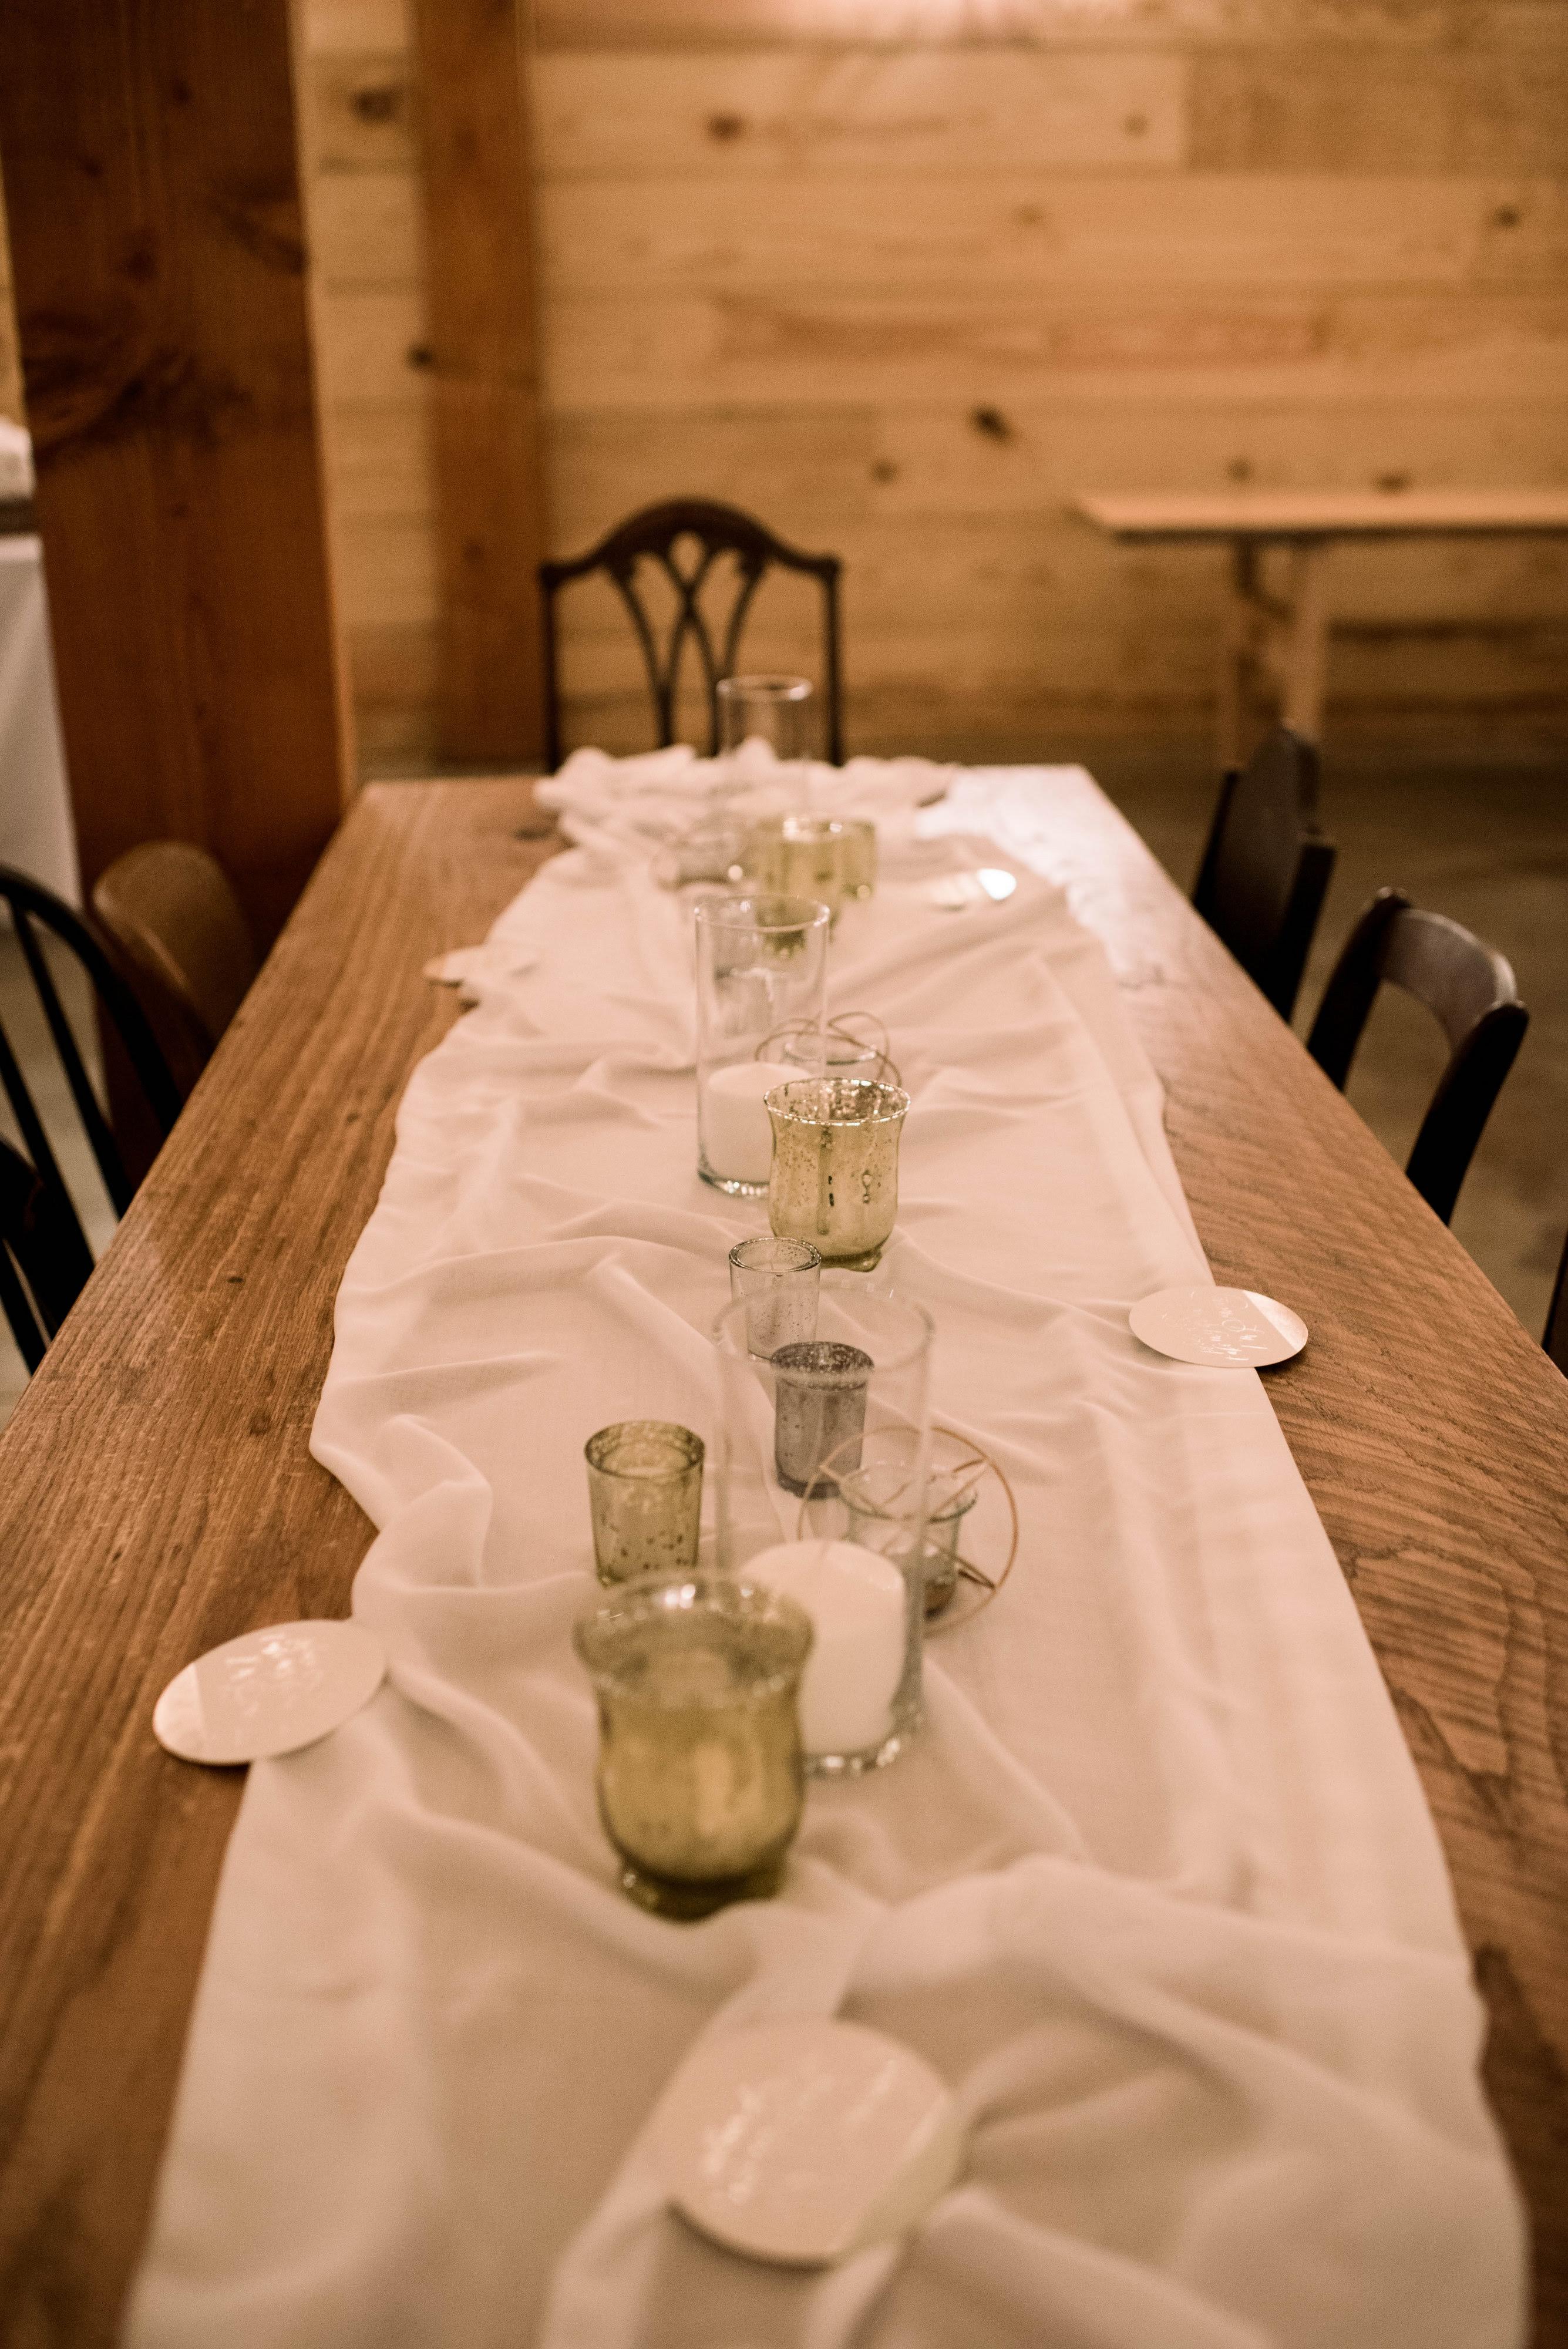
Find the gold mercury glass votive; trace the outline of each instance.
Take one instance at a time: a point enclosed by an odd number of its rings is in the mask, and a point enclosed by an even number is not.
[[[804,1807],[804,1764],[797,1714],[797,1690],[814,1635],[805,1610],[784,1596],[727,1576],[652,1577],[618,1591],[576,1624],[574,1644],[596,1687],[600,1734],[597,1783],[600,1820],[622,1863],[622,1887],[639,1904],[670,1919],[698,1920],[731,1901],[768,1897],[775,1890]]]
[[[774,1088],[764,1101],[774,1131],[774,1149],[768,1193],[769,1219],[774,1235],[810,1241],[826,1264],[867,1270],[876,1265],[897,1220],[898,1146],[909,1096],[898,1087],[860,1080],[803,1079]]]
[[[621,1583],[644,1574],[691,1570],[697,1562],[705,1446],[698,1436],[678,1423],[634,1420],[611,1425],[596,1433],[585,1446],[597,1573],[601,1583]]]
[[[844,823],[826,816],[801,812],[764,821],[752,831],[742,854],[742,862],[754,887],[779,895],[801,897],[826,905],[834,920],[848,890],[845,862],[849,844]]]

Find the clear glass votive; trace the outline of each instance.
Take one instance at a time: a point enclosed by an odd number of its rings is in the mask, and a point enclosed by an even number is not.
[[[752,1352],[771,1357],[780,1346],[815,1336],[821,1258],[818,1249],[807,1243],[764,1235],[742,1241],[729,1252],[731,1298],[747,1300],[747,1341]]]
[[[867,901],[875,893],[877,873],[877,840],[876,824],[867,819],[842,818],[841,823],[844,834],[841,864],[845,897]]]
[[[813,693],[811,681],[798,676],[760,675],[732,675],[719,679],[716,689],[719,726],[719,749],[722,753],[737,751],[746,740],[759,739],[769,745],[779,761],[801,761],[808,756]]]
[[[633,1899],[661,1916],[682,1920],[702,1918],[732,1900],[766,1898],[775,1891],[804,1807],[804,1770],[796,1698],[813,1637],[809,1618],[789,1597],[721,1575],[650,1578],[627,1588],[578,1620],[573,1641],[596,1689],[600,1730],[597,1787],[601,1823],[622,1864],[621,1884]]]
[[[702,1440],[680,1424],[651,1421],[614,1423],[596,1433],[585,1446],[597,1573],[602,1584],[619,1584],[648,1573],[667,1573],[695,1568],[699,1547],[704,1451]]]
[[[875,1082],[882,1080],[887,1058],[878,1045],[837,1032],[830,1026],[823,1030],[820,1040],[808,1036],[792,1036],[782,1040],[776,1050],[779,1061],[789,1067],[795,1078],[803,1075],[836,1081],[857,1080]]]
[[[919,1724],[924,1612],[924,1508],[930,1321],[922,1308],[907,1299],[874,1291],[856,1275],[826,1271],[821,1276],[817,1335],[763,1358],[749,1348],[744,1299],[726,1307],[714,1330],[721,1367],[716,1543],[721,1568],[779,1588],[805,1607],[816,1637],[801,1690],[801,1718],[808,1773],[853,1775],[892,1760]],[[861,1512],[859,1535],[853,1532],[846,1492],[857,1466],[881,1456],[888,1440],[903,1445],[898,1492],[878,1491],[878,1513]]]
[[[768,1190],[769,1219],[774,1235],[808,1240],[819,1249],[825,1263],[862,1270],[875,1267],[897,1221],[899,1140],[909,1096],[898,1087],[859,1080],[825,1080],[797,1079],[771,1091],[764,1099],[774,1135]]]
[[[720,819],[701,823],[664,845],[653,858],[653,876],[662,886],[674,890],[698,885],[721,887],[732,892],[742,880],[743,854],[749,833],[746,826]]]
[[[764,1055],[774,1034],[792,1027],[815,1036],[822,1028],[829,917],[827,907],[811,899],[764,895],[709,897],[695,907],[699,1171],[704,1180],[728,1194],[761,1196],[767,1189],[774,1143],[765,1095],[792,1073],[786,1065]]]
[[[835,919],[846,894],[845,865],[847,843],[845,824],[828,816],[802,812],[766,819],[751,827],[741,855],[751,885],[782,894],[815,899],[828,905]]]

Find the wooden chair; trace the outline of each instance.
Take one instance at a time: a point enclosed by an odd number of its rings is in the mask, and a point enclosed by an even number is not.
[[[1312,744],[1282,727],[1266,739],[1245,766],[1225,773],[1193,893],[1193,905],[1287,1022],[1292,1016],[1337,851],[1315,828],[1319,761]]]
[[[1445,1030],[1451,1053],[1428,1109],[1406,1166],[1409,1178],[1438,1216],[1447,1224],[1491,1107],[1514,1061],[1529,1020],[1508,961],[1463,926],[1448,917],[1417,908],[1401,893],[1385,887],[1366,906],[1348,939],[1324,990],[1306,1049],[1342,1091],[1375,998],[1385,982],[1398,987],[1426,1005]]]
[[[187,1097],[256,975],[259,961],[244,915],[223,868],[205,849],[186,842],[159,841],[137,845],[119,858],[99,877],[91,894],[94,914],[122,959],[125,971],[147,1012],[183,1097]]]
[[[1542,1342],[1549,1358],[1568,1375],[1568,1241],[1565,1241],[1548,1315]]]
[[[787,544],[761,523],[732,506],[706,500],[681,499],[646,508],[621,523],[582,557],[539,565],[546,680],[546,757],[552,771],[561,761],[559,662],[556,622],[556,601],[563,586],[598,570],[608,574],[627,607],[641,652],[655,709],[660,748],[673,742],[680,663],[689,640],[699,660],[709,709],[709,755],[718,743],[717,682],[734,671],[742,632],[757,586],[773,565],[815,576],[821,584],[823,619],[823,682],[827,757],[836,764],[843,760],[838,588],[842,563],[834,554],[812,555]],[[639,592],[638,567],[645,560],[663,575],[675,598],[675,616],[661,647],[657,620]],[[711,628],[700,602],[706,588],[721,600],[714,566],[723,554],[733,555],[735,576],[722,625]],[[695,542],[696,554],[680,560],[680,541]]]
[[[171,1131],[182,1106],[180,1094],[140,1005],[85,924],[65,902],[16,869],[0,864],[0,903],[8,907],[18,944],[89,1149],[117,1214],[128,1207],[136,1185],[127,1157],[99,1099],[44,952],[40,933],[52,934],[69,952],[90,982],[105,1050],[119,1050],[149,1121],[161,1139]],[[92,1267],[92,1257],[78,1213],[11,1039],[0,1022],[0,1080],[26,1155],[8,1152],[0,1218],[9,1261],[0,1287],[8,1320],[17,1305],[16,1271],[20,1268],[38,1309],[36,1323],[48,1337]]]

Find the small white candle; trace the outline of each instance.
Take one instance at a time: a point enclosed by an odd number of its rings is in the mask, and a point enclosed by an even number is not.
[[[776,1063],[746,1060],[715,1070],[703,1083],[701,1131],[706,1163],[714,1174],[731,1181],[767,1184],[772,1162],[773,1129],[763,1100],[768,1092],[801,1074],[799,1071]]]
[[[816,1539],[773,1546],[745,1562],[742,1575],[794,1598],[809,1614],[815,1635],[798,1697],[803,1744],[808,1756],[855,1754],[881,1744],[892,1729],[891,1707],[904,1671],[907,1599],[904,1578],[897,1568],[874,1551],[846,1541]]]

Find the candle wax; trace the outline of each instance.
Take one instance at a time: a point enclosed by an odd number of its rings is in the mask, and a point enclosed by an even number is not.
[[[769,1178],[773,1152],[773,1127],[763,1101],[768,1092],[799,1075],[799,1070],[767,1061],[744,1061],[714,1070],[704,1081],[701,1122],[704,1154],[711,1171],[724,1180],[765,1184]]]
[[[846,1541],[816,1539],[773,1546],[746,1561],[744,1576],[794,1599],[809,1614],[815,1636],[798,1695],[802,1742],[808,1757],[859,1754],[882,1744],[892,1729],[891,1707],[902,1677],[905,1659],[907,1593],[899,1569],[877,1553]]]

